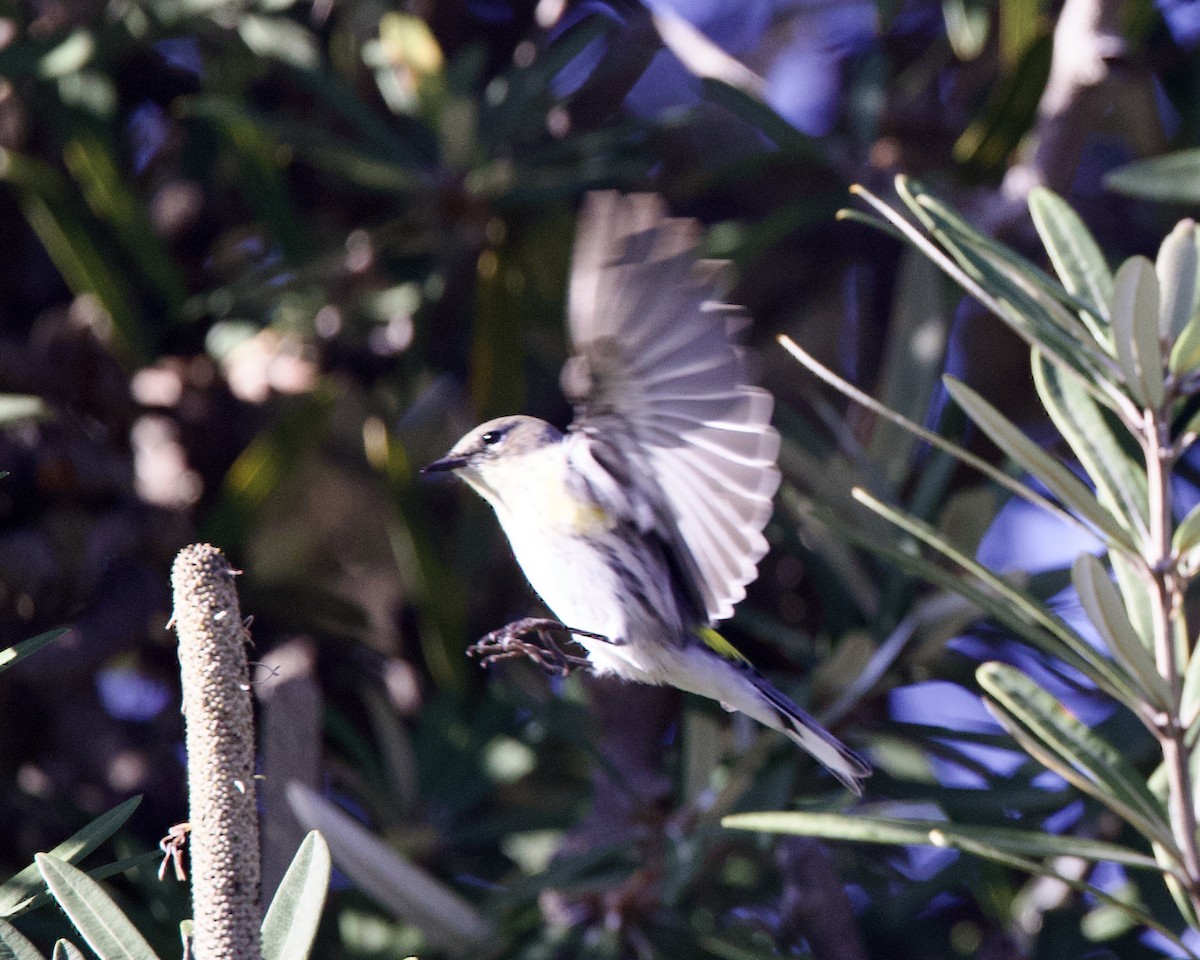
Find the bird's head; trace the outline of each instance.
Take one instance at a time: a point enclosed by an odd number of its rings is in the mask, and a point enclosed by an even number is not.
[[[489,499],[500,496],[530,470],[537,460],[533,455],[558,445],[562,439],[562,433],[549,423],[533,417],[517,415],[495,419],[479,425],[460,439],[446,455],[423,468],[421,474],[451,473],[461,477]]]

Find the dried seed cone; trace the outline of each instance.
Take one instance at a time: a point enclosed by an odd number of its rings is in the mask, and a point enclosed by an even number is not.
[[[244,629],[230,564],[218,549],[208,544],[194,544],[179,552],[172,569],[175,622],[179,640],[189,785],[191,862],[194,927],[193,955],[199,960],[255,960],[260,957],[259,840],[254,781],[254,733]]]

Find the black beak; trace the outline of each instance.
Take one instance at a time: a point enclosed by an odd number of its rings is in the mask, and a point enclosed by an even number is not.
[[[448,455],[431,463],[420,469],[419,473],[423,476],[438,473],[452,473],[467,463],[469,458],[459,455]]]

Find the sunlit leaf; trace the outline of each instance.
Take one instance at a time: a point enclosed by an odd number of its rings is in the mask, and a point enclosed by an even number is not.
[[[276,891],[262,924],[262,940],[263,960],[305,960],[310,953],[320,920],[329,883],[331,864],[329,848],[318,832],[312,831],[305,837]]]
[[[1093,555],[1084,553],[1077,558],[1072,567],[1072,578],[1082,605],[1114,656],[1121,660],[1132,675],[1141,681],[1143,689],[1159,709],[1169,710],[1173,699],[1170,689],[1158,671],[1144,639],[1137,635],[1118,593],[1100,562]]]
[[[1135,543],[1148,536],[1148,500],[1144,467],[1133,460],[1120,443],[1102,409],[1082,386],[1072,370],[1051,363],[1036,349],[1031,356],[1035,387],[1046,410],[1095,486],[1099,503],[1117,518]]]
[[[1054,267],[1065,288],[1088,305],[1088,315],[1081,318],[1090,326],[1099,343],[1111,345],[1111,334],[1106,325],[1113,286],[1111,271],[1095,239],[1079,217],[1062,198],[1047,189],[1039,187],[1030,192],[1028,202],[1031,216]]]
[[[157,956],[136,928],[97,882],[65,861],[46,854],[36,854],[36,864],[55,899],[92,950],[106,960],[158,960]]]
[[[971,841],[975,846],[1028,857],[1077,856],[1088,860],[1113,862],[1132,867],[1157,870],[1158,866],[1153,857],[1106,841],[1027,830],[955,824],[944,821],[888,819],[855,814],[792,812],[737,813],[723,818],[722,824],[725,828],[904,846],[913,845],[962,849],[962,841]]]
[[[1132,823],[1144,834],[1173,850],[1174,842],[1161,805],[1147,787],[1145,777],[1139,774],[1117,750],[1069,713],[1055,697],[1022,672],[1005,664],[990,662],[979,666],[976,676],[988,696],[987,704],[997,718],[1027,748],[1040,747],[1037,758],[1074,784]]]
[[[1144,405],[1156,410],[1162,405],[1164,393],[1163,367],[1159,337],[1159,288],[1153,264],[1143,257],[1132,257],[1120,266],[1116,274],[1111,311],[1115,348],[1128,385],[1135,398]]]
[[[319,830],[328,843],[334,862],[364,892],[399,916],[420,927],[429,945],[463,949],[486,942],[493,936],[492,926],[465,900],[438,880],[375,837],[348,815],[316,793],[294,782],[288,786],[288,798],[294,812],[306,828]]]
[[[1105,185],[1116,192],[1152,200],[1196,205],[1200,202],[1200,148],[1193,148],[1131,163],[1108,174],[1105,179]]]
[[[961,592],[1005,623],[1015,615],[1021,623],[1020,634],[1046,651],[1067,661],[1120,701],[1129,704],[1138,703],[1136,688],[1119,667],[1091,646],[1058,616],[1027,594],[954,547],[929,525],[882,503],[861,490],[855,489],[855,498],[899,527],[935,549],[970,574],[1008,606],[1004,611],[996,611],[994,600],[990,603],[976,593]],[[968,586],[966,581],[949,581],[932,580],[951,589]],[[892,562],[906,563],[900,554]]]
[[[1195,221],[1189,219],[1179,222],[1161,244],[1155,265],[1160,291],[1160,334],[1168,344],[1174,344],[1191,319],[1196,305],[1198,246],[1200,239]]]
[[[57,859],[73,863],[85,856],[114,834],[128,819],[141,802],[141,796],[129,799],[96,818],[79,831],[52,849],[49,853]],[[26,909],[30,900],[44,889],[42,876],[35,863],[24,869],[0,886],[0,916],[12,916]]]
[[[56,628],[17,644],[0,652],[0,670],[7,669],[51,643],[67,632],[69,628]]]
[[[979,427],[1016,463],[1039,480],[1070,509],[1096,526],[1100,535],[1110,544],[1135,554],[1136,548],[1125,528],[1096,499],[1092,492],[1062,463],[1042,449],[970,387],[950,376],[943,379],[949,393]]]

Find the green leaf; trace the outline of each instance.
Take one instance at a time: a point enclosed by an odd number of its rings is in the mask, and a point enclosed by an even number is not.
[[[74,863],[85,856],[114,834],[132,814],[142,800],[137,795],[98,817],[72,836],[51,850],[50,854],[55,858]],[[0,917],[12,916],[26,909],[30,900],[43,891],[44,885],[36,864],[31,864],[0,886]]]
[[[1108,327],[1108,305],[1112,297],[1113,279],[1107,263],[1095,239],[1072,208],[1058,195],[1047,189],[1039,187],[1031,191],[1028,198],[1029,209],[1035,226],[1057,273],[1066,290],[1086,304],[1090,315],[1082,318],[1101,344],[1111,344],[1111,332]]]
[[[968,826],[939,821],[900,820],[831,814],[785,812],[736,814],[722,819],[723,826],[733,829],[743,829],[908,846],[917,845],[946,847],[963,851],[1031,874],[1052,877],[1075,890],[1127,911],[1136,921],[1159,933],[1191,958],[1198,955],[1181,941],[1178,935],[1135,906],[1123,903],[1104,891],[1056,868],[1064,854],[1088,860],[1116,862],[1135,867],[1159,868],[1154,860],[1131,850],[1101,841],[1029,831]]]
[[[1048,352],[1055,351],[1062,362],[1086,372],[1103,361],[1108,344],[1083,324],[1079,317],[1090,314],[1084,303],[1073,302],[1080,315],[1071,314],[1062,303],[1073,299],[1067,291],[1044,272],[1011,250],[983,234],[934,196],[921,190],[920,185],[909,183],[912,193],[910,203],[934,235],[985,288],[993,294],[999,306],[997,315],[1034,345],[1040,345]]]
[[[1043,483],[1063,504],[1094,525],[1107,543],[1132,554],[1136,553],[1136,547],[1126,531],[1109,510],[1103,507],[1088,488],[1066,466],[1044,451],[975,391],[950,376],[943,379],[949,393],[979,427],[1016,463]]]
[[[158,960],[157,956],[139,932],[98,883],[65,861],[46,854],[37,854],[35,861],[48,887],[60,906],[92,950],[105,960]]]
[[[1134,540],[1148,536],[1148,499],[1144,467],[1132,459],[1113,432],[1103,410],[1082,386],[1073,370],[1053,364],[1036,349],[1031,356],[1035,387],[1051,419],[1096,487],[1097,497],[1102,505],[1116,516]]]
[[[873,207],[895,231],[939,266],[944,272],[1030,344],[1041,349],[1056,363],[1074,368],[1083,375],[1086,388],[1102,403],[1116,411],[1130,414],[1131,403],[1119,387],[1111,381],[1120,376],[1115,364],[1102,349],[1088,347],[1077,337],[1055,328],[1059,321],[1067,325],[1078,325],[1079,321],[1064,310],[1037,306],[1027,314],[1025,309],[1031,304],[1023,283],[1015,285],[994,270],[986,283],[980,280],[985,268],[979,265],[980,257],[973,253],[967,255],[959,245],[952,247],[955,256],[965,260],[968,266],[962,266],[910,222],[865,188],[855,184],[851,189]],[[927,205],[932,202],[926,193],[913,193],[920,188],[902,175],[896,178],[896,191],[928,229],[933,229],[936,221]],[[1051,299],[1060,299],[1083,311],[1088,309],[1040,271],[1022,261],[1011,269],[1051,294]],[[989,249],[992,260],[1020,261],[1016,255],[984,238],[966,244]],[[1006,294],[994,294],[987,286],[997,277],[1006,284]],[[1058,319],[1052,319],[1047,309]]]
[[[177,314],[187,296],[186,284],[164,241],[153,227],[150,219],[129,189],[123,177],[118,163],[104,140],[97,136],[86,135],[71,139],[63,148],[63,159],[71,175],[78,185],[88,206],[99,219],[109,225],[142,273],[154,286],[163,303],[172,313]]]
[[[45,958],[35,946],[11,924],[0,918],[0,960],[45,960]]]
[[[1185,555],[1196,549],[1200,544],[1200,503],[1191,509],[1177,527],[1172,538],[1172,548],[1178,555]]]
[[[1197,731],[1200,731],[1200,647],[1190,653],[1187,665],[1184,671],[1179,712],[1183,722],[1187,727],[1189,743],[1195,744]]]
[[[330,878],[331,862],[329,848],[318,831],[312,831],[305,837],[283,878],[268,909],[262,925],[263,960],[305,960],[310,953],[318,928]]]
[[[1088,552],[1078,556],[1072,567],[1072,578],[1082,605],[1111,652],[1141,684],[1148,699],[1161,710],[1169,710],[1173,700],[1170,688],[1160,674],[1143,638],[1139,637],[1131,622],[1120,596],[1099,560]]]
[[[1200,368],[1200,313],[1194,313],[1192,319],[1184,328],[1181,334],[1172,347],[1169,358],[1169,368],[1172,373],[1178,376],[1194,373]]]
[[[954,157],[957,162],[993,171],[1001,170],[1014,150],[1029,130],[1037,114],[1037,109],[1049,72],[1052,49],[1052,36],[1047,32],[1028,45],[1016,65],[1007,71],[992,85],[986,102],[954,145]]]
[[[1120,702],[1135,706],[1140,697],[1136,687],[1117,665],[1102,655],[1060,618],[1026,593],[958,550],[927,524],[882,503],[857,487],[853,492],[855,499],[936,550],[970,574],[993,594],[989,601],[986,594],[968,593],[968,581],[958,578],[932,580],[973,600],[1003,623],[1019,623],[1016,628],[1021,635],[1041,649],[1068,662]],[[909,566],[901,552],[892,561]],[[928,579],[930,571],[915,571]],[[996,598],[1002,601],[997,609]]]
[[[1105,187],[1116,192],[1151,200],[1195,205],[1200,203],[1200,147],[1179,151],[1132,163],[1108,174],[1105,179]]]
[[[1194,311],[1197,289],[1198,234],[1195,220],[1185,219],[1176,225],[1160,246],[1155,267],[1161,293],[1160,310],[1160,334],[1167,343],[1173,345],[1190,321]]]
[[[149,348],[150,340],[124,275],[114,268],[96,241],[91,224],[80,216],[71,196],[57,179],[46,182],[36,162],[7,151],[0,165],[0,176],[15,188],[24,217],[73,293],[94,295],[105,309],[128,347],[139,354],[145,354]]]
[[[1119,361],[1132,395],[1144,406],[1157,410],[1162,406],[1164,394],[1163,364],[1159,339],[1159,287],[1153,265],[1145,257],[1132,257],[1123,263],[1116,273],[1111,309],[1114,340]]]
[[[55,944],[51,960],[85,960],[83,953],[71,943],[64,939],[60,939]]]
[[[7,669],[51,643],[67,632],[70,628],[55,628],[17,644],[0,652],[0,670]],[[0,892],[4,888],[0,887]]]
[[[780,148],[800,156],[820,156],[813,140],[782,117],[765,101],[742,88],[715,78],[704,77],[700,82],[701,96],[707,101],[727,109],[756,129]]]
[[[1148,788],[1146,781],[1117,750],[1065,710],[1055,697],[1016,668],[997,662],[987,662],[977,668],[976,677],[988,696],[986,703],[1003,726],[1042,763],[1125,819],[1146,836],[1174,851],[1175,845],[1161,805]]]
[[[891,319],[888,324],[876,394],[880,401],[907,418],[920,421],[928,410],[944,366],[945,346],[951,320],[946,283],[933,263],[910,248],[902,253],[897,274]],[[868,449],[872,460],[886,471],[891,482],[896,483],[911,471],[910,457],[918,438],[901,426],[885,421],[872,431]]]
[[[287,788],[288,801],[298,819],[310,829],[318,829],[328,841],[331,853],[339,868],[365,893],[401,917],[420,928],[430,949],[466,949],[491,940],[494,935],[493,927],[472,905],[440,881],[383,843],[345,813],[313,791],[293,781]]]
[[[788,812],[737,813],[723,818],[721,824],[726,828],[903,846],[931,846],[964,850],[963,841],[970,841],[976,850],[980,847],[1020,856],[1044,858],[1075,856],[1092,861],[1107,861],[1141,869],[1159,870],[1159,866],[1152,856],[1106,841],[1025,830],[957,824],[935,820],[905,820],[830,813]]]
[[[1083,531],[1091,533],[1091,529],[1076,516],[980,457],[975,455],[937,433],[927,429],[895,412],[827,368],[787,336],[780,336],[777,341],[804,367],[847,397],[883,419],[898,424],[932,446],[945,452],[989,478],[1000,486],[1068,523],[1076,525]]]

